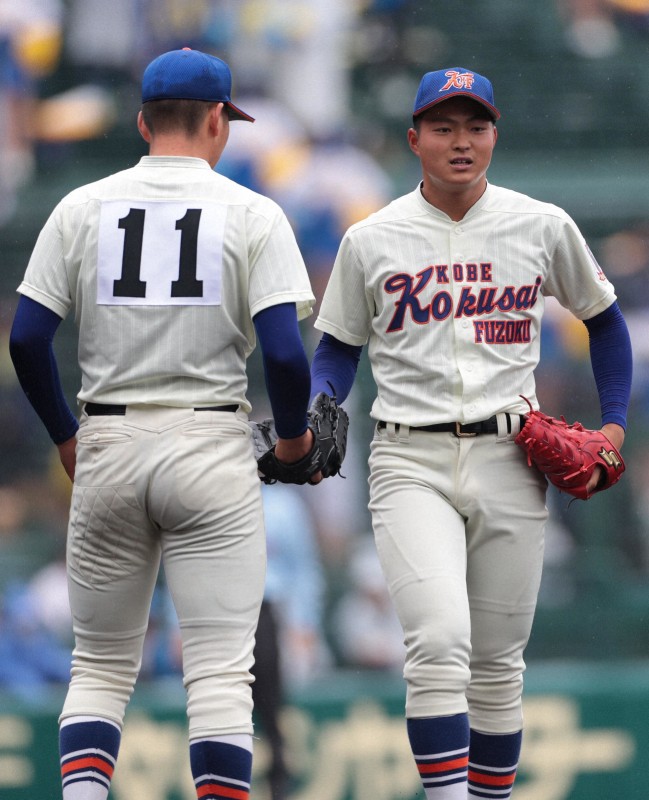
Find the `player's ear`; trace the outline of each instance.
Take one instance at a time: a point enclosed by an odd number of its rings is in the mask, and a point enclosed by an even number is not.
[[[151,134],[144,120],[143,116],[142,111],[139,111],[137,119],[137,124],[138,130],[145,142],[150,143],[151,141]]]
[[[228,119],[225,110],[224,103],[218,103],[212,107],[208,113],[208,124],[210,133],[213,137],[217,137],[223,130],[224,126],[228,126]]]
[[[419,156],[418,134],[417,130],[413,127],[408,129],[407,135],[408,143],[410,148],[415,155]]]

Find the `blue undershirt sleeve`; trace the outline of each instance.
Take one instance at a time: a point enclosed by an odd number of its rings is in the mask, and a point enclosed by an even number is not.
[[[277,433],[282,438],[294,438],[304,434],[307,428],[307,411],[309,398],[310,382],[309,366],[299,329],[295,304],[287,303],[269,307],[256,314],[253,319],[262,355],[266,386]]]
[[[362,350],[362,346],[349,345],[337,339],[328,333],[324,333],[316,349],[311,367],[311,399],[322,391],[331,396],[335,395],[340,405],[349,395],[356,375]]]
[[[626,429],[632,379],[632,349],[628,329],[618,303],[614,302],[608,309],[592,318],[584,321],[589,334],[590,355],[593,372],[599,396],[602,418],[602,424],[615,423]]]
[[[19,382],[27,398],[45,426],[49,435],[55,444],[61,444],[74,436],[79,426],[76,418],[66,402],[61,385],[59,373],[53,348],[53,338],[62,320],[57,314],[39,303],[25,296],[20,296],[10,335],[9,350]]]

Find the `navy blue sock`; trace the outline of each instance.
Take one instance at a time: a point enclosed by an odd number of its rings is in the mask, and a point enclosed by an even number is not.
[[[250,789],[252,765],[252,753],[245,748],[224,742],[205,739],[193,741],[190,745],[190,764],[199,800],[248,800]]]
[[[411,747],[420,776],[427,800],[465,798],[467,777],[469,744],[469,728],[468,717],[465,713],[456,715],[430,718],[413,718],[407,720],[407,729]]]
[[[115,724],[101,719],[91,719],[83,717],[83,721],[64,721],[59,730],[59,743],[63,796],[64,800],[73,793],[76,798],[82,797],[94,800],[100,800],[107,797],[117,758],[121,739],[121,731]]]
[[[486,734],[471,730],[470,737],[468,798],[488,798],[488,800],[508,800],[511,796],[520,754],[522,735],[521,731],[511,734]]]

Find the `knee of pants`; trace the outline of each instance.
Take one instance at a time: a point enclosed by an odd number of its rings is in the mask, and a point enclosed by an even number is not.
[[[511,665],[505,666],[495,663],[484,665],[472,665],[471,679],[467,691],[467,696],[471,727],[485,733],[501,734],[514,732],[522,729],[523,719],[522,712],[523,664],[516,666]]]
[[[474,631],[472,639],[473,649],[471,660],[471,679],[467,692],[471,721],[476,730],[487,733],[509,733],[522,729],[522,708],[523,674],[525,669],[524,652],[531,627],[532,613],[509,615],[495,614],[474,609],[473,617]]]
[[[470,639],[468,630],[464,631],[460,624],[455,626],[448,624],[434,621],[410,638],[406,637],[407,649],[406,662],[404,674],[407,684],[406,714],[410,717],[439,716],[467,711],[466,692],[470,679]]]
[[[126,708],[133,692],[139,669],[119,670],[99,667],[76,657],[71,672],[71,680],[60,718],[72,716],[87,715],[99,716],[113,721],[122,726]]]
[[[238,733],[253,734],[252,713],[253,709],[252,694],[250,686],[251,676],[248,671],[226,675],[218,675],[206,676],[201,679],[186,683],[188,694],[187,711],[189,719],[190,739],[196,739]]]

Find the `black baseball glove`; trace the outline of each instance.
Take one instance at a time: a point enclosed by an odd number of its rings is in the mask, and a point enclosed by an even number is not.
[[[346,411],[337,405],[335,398],[321,392],[314,399],[307,415],[308,425],[314,435],[314,443],[310,452],[297,462],[287,463],[278,460],[275,454],[275,446],[278,439],[273,419],[267,419],[260,422],[250,421],[253,437],[253,443],[260,479],[265,483],[270,484],[278,482],[299,484],[310,483],[314,474],[320,471],[325,478],[339,473],[346,451],[347,435],[349,420]]]
[[[337,404],[335,396],[332,397],[322,391],[314,398],[308,413],[308,424],[313,431],[321,452],[320,459],[320,469],[324,478],[339,474],[346,452],[349,418],[345,410]]]
[[[273,419],[267,419],[260,422],[249,421],[253,436],[253,442],[259,477],[266,484],[282,483],[303,484],[310,482],[311,477],[320,470],[320,463],[321,455],[316,437],[310,452],[297,462],[287,463],[279,460],[275,454],[275,448],[278,437],[275,428]]]

